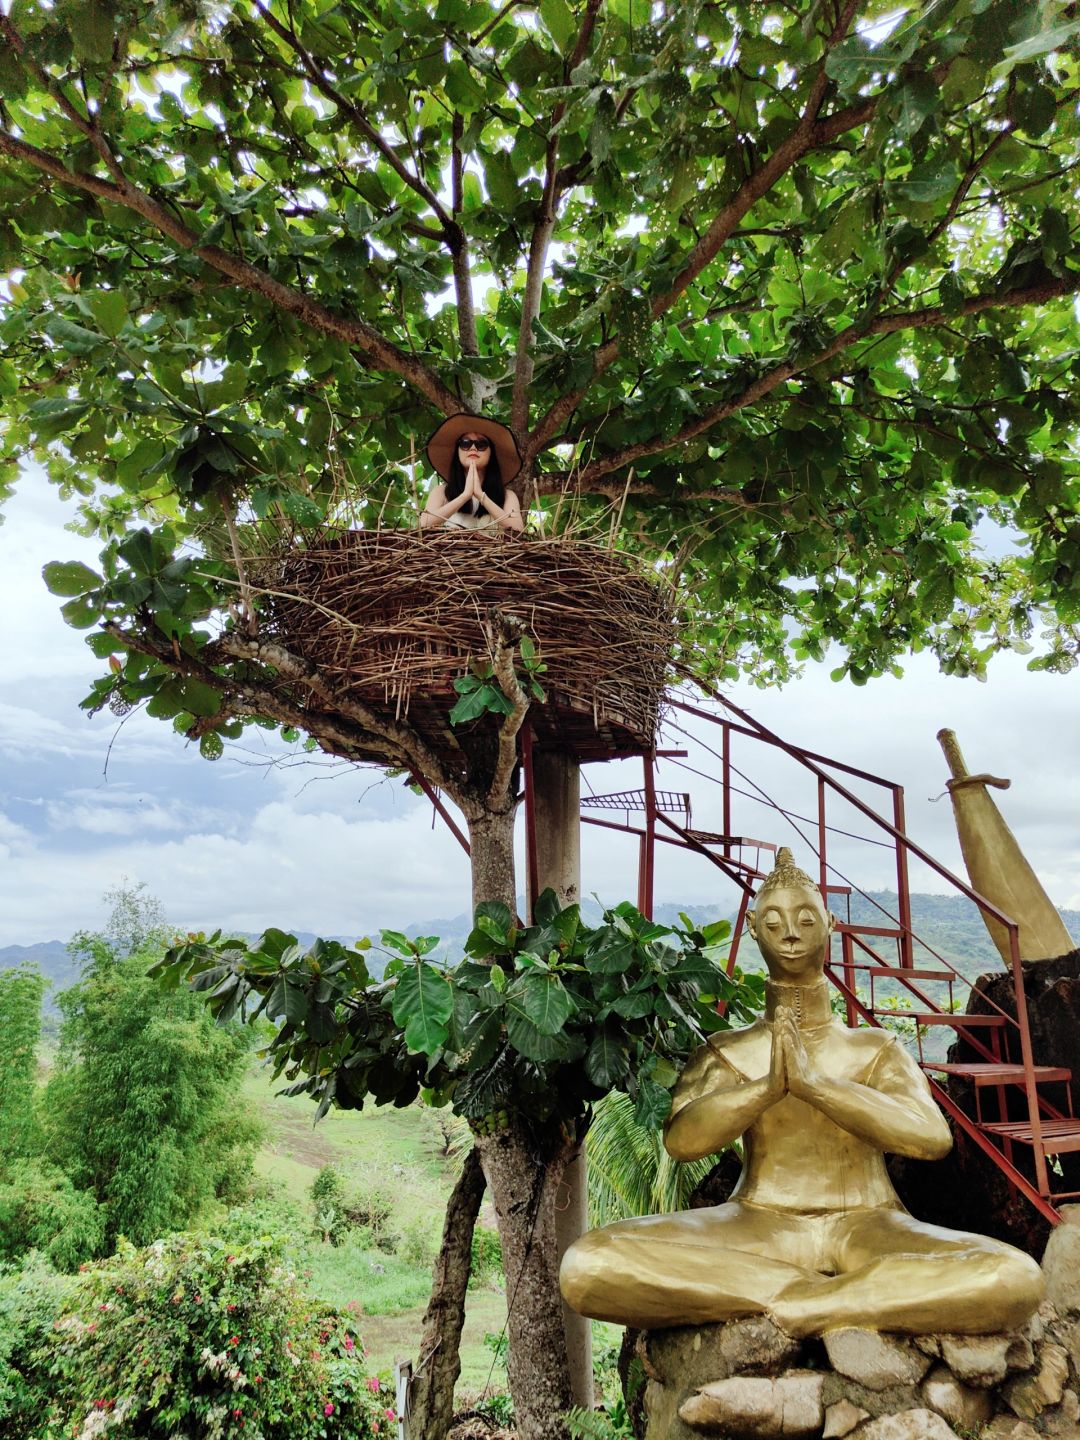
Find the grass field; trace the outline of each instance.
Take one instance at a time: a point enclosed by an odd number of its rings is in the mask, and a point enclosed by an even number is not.
[[[445,1203],[455,1178],[454,1164],[439,1152],[443,1141],[434,1116],[418,1105],[399,1110],[332,1111],[313,1128],[314,1103],[306,1097],[285,1097],[273,1093],[282,1082],[272,1083],[268,1071],[254,1066],[244,1086],[244,1101],[266,1124],[266,1137],[256,1159],[256,1174],[299,1211],[299,1227],[312,1233],[298,1237],[298,1259],[310,1290],[335,1306],[358,1301],[365,1316],[361,1326],[373,1369],[389,1369],[397,1359],[417,1359],[421,1322],[430,1285],[430,1264],[393,1253],[351,1245],[331,1246],[314,1235],[310,1187],[320,1167],[333,1163],[352,1188],[378,1191],[392,1198],[393,1210],[387,1226],[415,1243],[398,1247],[401,1251],[418,1250],[424,1237],[430,1252],[438,1242]],[[476,1394],[489,1385],[495,1390],[505,1390],[505,1372],[484,1342],[485,1334],[499,1334],[506,1319],[506,1299],[500,1287],[488,1281],[470,1288],[462,1347],[461,1393]],[[494,1229],[494,1217],[486,1206],[480,1221]]]

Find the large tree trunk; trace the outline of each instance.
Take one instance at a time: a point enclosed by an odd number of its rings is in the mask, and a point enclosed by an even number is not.
[[[567,1432],[564,1415],[573,1402],[565,1345],[555,1229],[555,1200],[574,1142],[541,1144],[516,1120],[505,1131],[479,1140],[478,1146],[496,1213],[503,1254],[509,1316],[508,1376],[520,1440],[566,1440]]]
[[[480,816],[467,818],[471,852],[472,896],[474,909],[483,901],[501,901],[515,914],[517,909],[514,850],[515,806],[504,813],[486,812]]]
[[[473,1149],[467,1156],[447,1206],[441,1248],[434,1267],[431,1297],[424,1317],[417,1370],[410,1387],[407,1432],[409,1440],[444,1440],[453,1419],[455,1385],[460,1372],[460,1342],[465,1316],[465,1298],[471,1270],[472,1238],[486,1183],[477,1150]]]

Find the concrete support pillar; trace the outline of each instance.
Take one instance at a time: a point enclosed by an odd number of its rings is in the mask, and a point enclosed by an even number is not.
[[[536,751],[533,758],[538,893],[552,887],[563,905],[581,901],[580,847],[580,768],[575,758],[560,751]],[[568,1165],[556,1219],[559,1258],[588,1227],[586,1159],[583,1146]],[[595,1404],[590,1323],[563,1303],[563,1316],[574,1401],[581,1408],[592,1408]],[[528,895],[530,912],[536,897]]]

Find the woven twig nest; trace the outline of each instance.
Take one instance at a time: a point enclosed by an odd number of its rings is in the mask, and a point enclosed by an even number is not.
[[[406,719],[440,749],[456,694],[453,681],[489,658],[484,622],[490,605],[522,619],[547,668],[541,679],[548,698],[529,712],[536,744],[562,747],[586,761],[639,752],[653,743],[674,635],[671,598],[665,588],[604,548],[559,538],[491,537],[441,529],[423,532],[353,530],[306,537],[306,545],[271,558],[259,566],[264,630],[315,666],[340,693],[395,719]]]

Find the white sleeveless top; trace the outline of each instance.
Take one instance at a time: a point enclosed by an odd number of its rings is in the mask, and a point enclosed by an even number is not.
[[[497,518],[489,514],[486,510],[482,510],[478,515],[470,515],[460,511],[454,513],[444,521],[444,528],[461,528],[472,531],[480,531],[500,528],[500,524]]]

